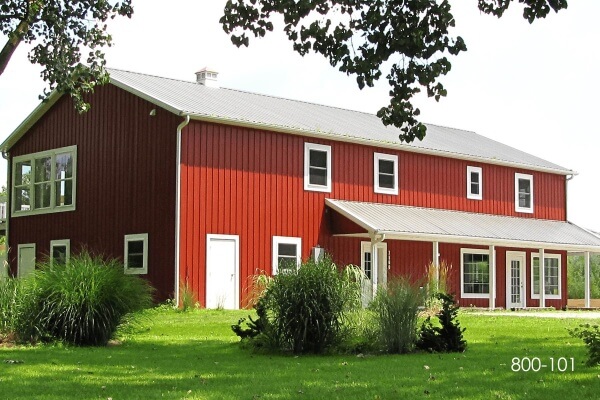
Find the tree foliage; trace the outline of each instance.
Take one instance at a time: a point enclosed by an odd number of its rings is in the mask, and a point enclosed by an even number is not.
[[[272,19],[277,15],[283,16],[283,30],[293,45],[293,49],[301,55],[313,52],[323,56],[343,73],[356,76],[358,87],[372,86],[382,75],[382,68],[389,68],[386,78],[390,86],[390,103],[379,110],[377,114],[385,125],[393,125],[401,129],[400,140],[410,142],[416,138],[421,139],[425,136],[426,127],[416,119],[421,112],[411,104],[411,99],[423,89],[437,101],[448,93],[438,78],[450,72],[451,64],[446,55],[456,55],[467,49],[461,36],[452,37],[449,30],[456,25],[448,0],[250,0],[228,0],[220,22],[236,46],[249,46],[249,33],[259,38],[275,28]],[[567,0],[518,0],[524,7],[523,15],[530,23],[538,18],[545,17],[551,10],[558,11],[567,7]],[[483,12],[500,17],[515,0],[478,0],[478,7]]]
[[[71,95],[75,101],[76,108],[80,111],[86,111],[89,106],[83,99],[83,94],[92,90],[95,85],[107,82],[108,76],[104,68],[105,64],[104,54],[100,48],[111,45],[112,38],[108,32],[106,22],[119,15],[130,17],[133,12],[130,0],[118,2],[103,0],[0,0],[0,32],[8,38],[0,51],[0,75],[3,73],[15,50],[22,42],[34,45],[28,55],[30,61],[43,67],[41,77],[49,84],[41,98],[45,98],[54,89]]]

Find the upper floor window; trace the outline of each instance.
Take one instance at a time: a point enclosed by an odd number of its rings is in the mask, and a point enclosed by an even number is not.
[[[398,155],[393,155],[378,153],[374,153],[374,193],[391,194],[398,195]]]
[[[482,167],[467,166],[467,198],[472,199],[478,200],[482,200],[482,194],[483,190],[482,183]]]
[[[301,261],[301,238],[297,237],[293,237],[273,236],[273,253],[272,258],[273,262],[272,267],[272,275],[289,270],[295,270]]]
[[[309,143],[305,143],[304,162],[304,189],[307,190],[325,192],[331,192],[331,146]]]
[[[533,206],[534,202],[533,191],[533,176],[526,174],[515,173],[515,210],[518,212],[533,213]]]
[[[13,172],[13,205],[12,210],[14,216],[75,210],[76,164],[76,145],[63,148],[14,157],[12,162]]]

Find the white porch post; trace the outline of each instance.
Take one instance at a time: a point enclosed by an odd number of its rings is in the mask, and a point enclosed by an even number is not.
[[[372,292],[374,299],[377,292],[378,284],[378,254],[377,245],[379,242],[375,240],[372,240],[371,245],[371,256],[372,284],[373,288]]]
[[[539,291],[540,295],[539,300],[539,307],[544,309],[545,305],[545,260],[544,249],[539,249],[539,280],[540,278],[539,287]]]
[[[496,283],[495,285],[496,277],[496,266],[495,249],[495,245],[490,245],[489,248],[489,295],[489,308],[493,310],[495,307],[495,291]]]
[[[435,268],[436,274],[436,290],[440,289],[439,288],[440,271],[439,268],[439,242],[435,241],[433,243],[432,241],[433,248],[432,261]]]
[[[586,251],[584,254],[584,274],[585,290],[584,288],[585,297],[584,295],[585,300],[584,307],[589,309],[591,306],[590,279],[590,252]]]

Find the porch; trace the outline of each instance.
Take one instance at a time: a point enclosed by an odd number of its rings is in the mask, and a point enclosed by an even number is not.
[[[600,253],[600,238],[584,229],[568,222],[504,216],[374,203],[368,203],[326,199],[326,205],[333,213],[332,224],[335,238],[360,238],[362,243],[368,243],[370,250],[370,261],[374,267],[372,273],[373,294],[377,292],[378,284],[385,283],[390,264],[380,259],[387,254],[379,250],[393,241],[404,241],[424,243],[429,241],[429,260],[434,264],[438,278],[441,259],[440,248],[452,246],[460,249],[460,289],[455,292],[464,305],[471,299],[476,303],[484,298],[489,309],[496,309],[498,301],[506,308],[545,307],[559,303],[563,309],[567,303],[566,276],[567,254],[582,254],[585,259],[586,286],[584,307],[591,307],[590,284],[590,253]]]

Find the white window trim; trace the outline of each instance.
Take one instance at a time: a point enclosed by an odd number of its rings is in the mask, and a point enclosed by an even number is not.
[[[550,294],[546,294],[544,299],[561,299],[562,293],[562,258],[560,254],[544,253],[544,259],[552,259],[550,258],[558,259],[558,295]],[[531,270],[530,268],[531,276],[531,282],[530,286],[531,290],[531,299],[540,299],[540,294],[535,294],[534,291],[535,287],[534,282],[534,258],[539,258],[539,253],[531,253]],[[538,283],[538,291],[539,289],[539,281]]]
[[[140,275],[148,273],[148,236],[147,232],[142,234],[133,234],[125,235],[124,240],[124,270],[125,274],[135,274]],[[138,241],[143,240],[143,268],[128,268],[128,256],[127,252],[128,248],[128,241]]]
[[[272,275],[276,275],[278,272],[278,260],[279,256],[278,251],[278,244],[292,244],[296,245],[298,250],[297,255],[297,265],[300,265],[301,261],[302,245],[302,241],[300,237],[291,237],[277,236],[273,236],[272,243]]]
[[[12,164],[11,201],[12,205],[11,210],[11,217],[17,217],[31,215],[54,213],[59,212],[72,211],[76,209],[77,166],[77,145],[40,152],[17,156],[12,159]],[[51,185],[51,197],[50,202],[51,206],[46,208],[34,209],[34,181],[30,182],[31,210],[15,210],[16,203],[14,199],[16,195],[15,187],[16,169],[16,164],[23,161],[31,161],[32,175],[34,175],[35,159],[48,156],[52,156],[52,169],[51,176],[55,177],[55,156],[58,154],[67,153],[69,152],[73,154],[72,201],[72,205],[60,206],[55,206],[55,185]]]
[[[525,213],[534,213],[534,186],[533,175],[527,174],[515,173],[515,211]],[[529,180],[530,184],[531,198],[531,207],[527,208],[528,207],[519,207],[519,179]]]
[[[464,254],[483,254],[488,255],[488,268],[492,269],[491,268],[491,258],[490,251],[486,249],[479,249],[461,248],[460,257],[460,276],[461,294],[461,298],[476,298],[489,299],[490,297],[489,290],[494,291],[495,288],[491,288],[491,282],[488,282],[489,289],[488,293],[476,293],[476,294],[464,292]],[[492,271],[489,271],[490,276]],[[493,280],[495,285],[495,278],[494,280]],[[495,250],[494,255],[495,257]]]
[[[52,265],[54,260],[53,255],[53,251],[54,247],[65,246],[66,248],[66,254],[65,259],[66,263],[68,263],[70,258],[70,239],[63,239],[61,240],[52,240],[50,243],[50,264]]]
[[[467,166],[467,198],[475,200],[482,200],[483,189],[482,168],[473,166]],[[471,192],[471,183],[472,185],[471,174],[473,173],[477,173],[479,177],[479,193],[475,194]]]
[[[304,190],[310,191],[327,192],[331,192],[332,182],[331,178],[332,174],[332,151],[331,146],[311,143],[304,143]],[[310,184],[309,178],[310,168],[309,162],[310,160],[310,151],[312,150],[323,151],[327,153],[327,170],[326,185],[320,185]]]
[[[398,155],[393,155],[374,152],[374,193],[398,195],[399,190],[398,179]],[[393,189],[380,187],[379,182],[379,161],[381,160],[392,161],[394,165],[394,185]]]

